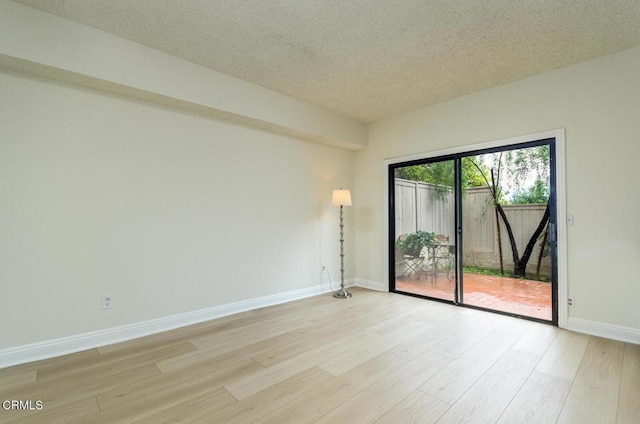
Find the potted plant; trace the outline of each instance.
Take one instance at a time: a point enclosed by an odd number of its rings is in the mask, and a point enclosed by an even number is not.
[[[403,252],[403,254],[413,257],[419,257],[423,248],[428,245],[434,245],[436,238],[436,234],[432,232],[420,231],[415,232],[401,235],[400,236],[397,241],[397,245]]]

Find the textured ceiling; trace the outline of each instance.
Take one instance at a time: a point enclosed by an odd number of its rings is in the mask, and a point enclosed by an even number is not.
[[[15,0],[22,3],[92,26],[210,68],[368,122],[553,69],[640,45],[640,0],[239,0]]]

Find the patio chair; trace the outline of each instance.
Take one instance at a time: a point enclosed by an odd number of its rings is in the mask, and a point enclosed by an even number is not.
[[[409,254],[403,251],[400,252],[404,263],[406,267],[405,271],[399,276],[402,278],[406,276],[411,277],[412,273],[415,279],[420,279],[420,274],[424,272],[424,265],[425,257],[422,250],[417,254]]]

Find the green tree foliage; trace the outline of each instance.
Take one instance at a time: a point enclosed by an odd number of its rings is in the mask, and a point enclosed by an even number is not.
[[[454,168],[453,161],[444,161],[432,163],[410,166],[395,169],[395,177],[408,180],[435,184],[437,186],[453,187],[454,183]],[[462,161],[463,184],[463,188],[484,186],[485,182],[482,174],[474,164],[468,161]],[[485,172],[489,172],[488,167],[480,162],[480,169]]]
[[[395,169],[395,177],[397,178],[414,181],[423,182],[434,182],[429,174],[425,165],[415,165]]]
[[[511,196],[510,203],[515,204],[543,204],[547,203],[550,195],[550,190],[549,185],[544,182],[541,178],[537,178],[532,186],[531,186],[526,189],[519,189]]]
[[[510,150],[505,152],[504,165],[507,177],[512,184],[515,192],[520,193],[545,188],[547,191],[550,184],[550,149],[548,145],[515,150]],[[535,176],[535,182],[533,187],[527,187],[531,182]],[[540,181],[540,185],[537,189],[535,185]],[[540,203],[546,203],[546,199],[544,201]]]
[[[487,166],[481,163],[479,165],[480,171],[473,163],[468,160],[462,160],[462,170],[463,176],[462,181],[465,188],[472,187],[481,187],[485,185],[485,181],[483,177],[483,173],[488,173],[490,172]],[[475,157],[471,157],[472,160]]]

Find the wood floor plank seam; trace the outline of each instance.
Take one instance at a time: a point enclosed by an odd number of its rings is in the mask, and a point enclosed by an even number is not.
[[[491,366],[501,359],[507,352],[506,350],[502,355],[501,355],[488,367],[470,384],[467,387],[458,397],[456,400],[462,397],[472,386],[490,370]],[[428,395],[430,395],[430,393],[425,391],[421,388],[425,385],[421,385],[417,390],[419,390]],[[437,374],[433,376],[428,380],[424,383],[426,384],[437,376]],[[443,401],[442,399],[439,400]]]
[[[281,424],[285,423],[292,424],[311,423],[318,420],[351,398],[361,393],[369,387],[407,363],[404,359],[386,352],[376,357],[338,377],[319,386],[309,395],[291,403],[270,414],[257,422],[273,424]],[[323,404],[316,404],[316,409],[323,408],[324,412],[314,415],[307,407],[306,402],[314,402],[324,397]]]
[[[517,397],[520,392],[523,388],[530,377],[535,371],[535,367],[537,366],[537,361],[536,363],[532,368],[527,376],[522,382],[520,386],[514,394],[514,395],[511,399],[506,405],[505,407],[497,418],[495,422],[498,423],[502,418],[502,417]]]
[[[395,424],[399,423],[408,424],[435,424],[439,418],[447,412],[451,405],[431,397],[417,390],[415,390],[380,418],[376,420],[374,424]]]
[[[557,333],[556,335],[553,339],[553,341],[548,345],[544,351],[541,356],[542,358],[545,355],[550,348],[553,342],[558,337]]]
[[[622,388],[623,380],[621,377],[617,388],[617,396],[618,402],[619,404],[619,400],[622,393]],[[621,362],[620,363],[620,374],[622,377],[622,373],[624,368],[624,350],[626,349],[626,345],[623,345],[623,358]],[[618,420],[619,408],[616,408],[614,420],[613,422],[617,422]]]

